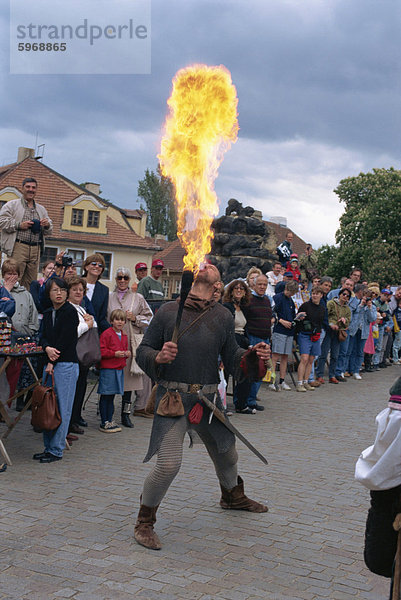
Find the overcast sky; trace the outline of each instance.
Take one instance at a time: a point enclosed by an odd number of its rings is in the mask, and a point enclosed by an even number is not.
[[[399,166],[401,138],[400,125],[401,3],[395,0],[152,0],[152,69],[150,75],[9,75],[9,10],[6,2],[1,2],[0,13],[1,62],[0,67],[0,165],[15,161],[18,146],[34,147],[35,143],[45,144],[44,163],[77,182],[90,181],[100,183],[104,197],[125,208],[137,208],[137,184],[147,168],[156,169],[158,147],[173,76],[177,70],[195,62],[227,66],[237,89],[240,132],[238,141],[225,156],[215,185],[222,211],[231,196],[262,211],[264,218],[280,215],[287,218],[289,227],[316,246],[333,242],[342,208],[333,190],[341,179],[379,167]]]

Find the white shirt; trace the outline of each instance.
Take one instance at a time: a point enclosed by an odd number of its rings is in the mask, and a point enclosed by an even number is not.
[[[87,283],[87,286],[86,295],[91,302],[93,295],[95,287],[95,284],[91,283]]]

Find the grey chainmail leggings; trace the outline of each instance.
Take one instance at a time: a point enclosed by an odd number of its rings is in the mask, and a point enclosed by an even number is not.
[[[184,437],[188,427],[186,417],[180,417],[164,437],[157,455],[157,462],[145,481],[142,496],[142,504],[151,507],[158,506],[162,500],[172,482],[180,470],[182,459]],[[205,445],[209,455],[213,461],[218,479],[222,486],[227,489],[231,489],[237,485],[237,465],[238,457],[234,442],[229,451],[223,454],[217,452],[217,446],[205,425],[192,426]]]

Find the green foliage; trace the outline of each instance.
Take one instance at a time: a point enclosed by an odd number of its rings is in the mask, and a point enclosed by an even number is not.
[[[144,178],[138,182],[138,195],[143,201],[146,206],[141,205],[140,207],[147,212],[147,229],[152,237],[157,234],[166,235],[168,240],[171,241],[176,239],[176,216],[174,200],[175,196],[173,182],[168,178],[163,176],[158,165],[157,173],[146,169]]]
[[[345,205],[345,210],[340,219],[340,227],[335,235],[338,248],[327,246],[322,247],[319,252],[322,262],[327,268],[326,273],[338,277],[349,273],[352,267],[361,267],[367,280],[379,280],[381,284],[390,283],[396,284],[401,282],[401,228],[399,224],[399,209],[401,197],[401,171],[381,168],[342,180],[334,191]]]

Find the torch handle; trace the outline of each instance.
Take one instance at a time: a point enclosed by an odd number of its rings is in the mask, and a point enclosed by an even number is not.
[[[184,271],[182,276],[181,285],[181,292],[179,305],[176,318],[176,321],[171,341],[177,344],[179,330],[183,312],[185,302],[192,285],[193,279],[193,273],[190,271]]]
[[[175,343],[177,343],[179,330],[180,325],[183,311],[184,304],[183,302],[181,307],[181,301],[179,307],[177,314],[175,326],[173,332],[171,341]]]

